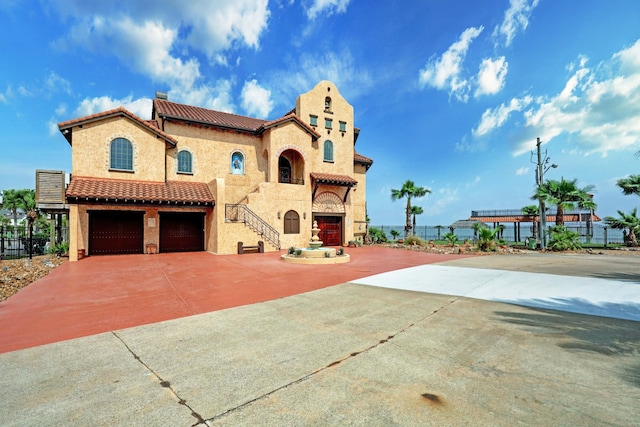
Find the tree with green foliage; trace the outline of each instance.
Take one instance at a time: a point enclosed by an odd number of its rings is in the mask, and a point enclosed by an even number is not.
[[[390,232],[390,233],[395,241],[396,239],[397,241],[397,237],[398,237],[400,233],[397,230],[393,229]]]
[[[582,188],[578,187],[576,179],[569,181],[563,178],[559,181],[555,180],[549,180],[545,182],[537,188],[535,193],[532,197],[533,201],[542,199],[545,203],[555,205],[557,209],[556,216],[556,226],[564,226],[564,211],[568,209],[573,209],[577,208],[593,210],[596,206],[590,193],[595,188],[592,184]]]
[[[19,190],[10,189],[3,191],[3,200],[2,204],[3,208],[10,210],[13,216],[13,224],[17,226],[18,216],[18,209],[20,209],[22,204],[22,199],[21,194]]]
[[[640,196],[640,175],[630,175],[629,177],[618,180],[616,185],[621,188],[625,195],[634,195]]]
[[[483,251],[486,251],[490,249],[494,249],[495,243],[496,238],[500,231],[500,228],[491,229],[485,226],[483,226],[478,228],[478,248]]]
[[[523,214],[531,218],[533,225],[533,236],[532,234],[533,239],[537,239],[537,225],[536,227],[537,222],[536,218],[539,214],[539,206],[535,205],[529,205],[522,208],[522,210]]]
[[[444,235],[443,234],[443,239],[447,241],[450,246],[454,246],[457,242],[459,237],[452,232],[449,232]]]
[[[416,186],[414,182],[408,179],[399,190],[395,189],[391,189],[391,197],[392,201],[399,200],[405,198],[407,199],[406,211],[405,238],[408,237],[412,228],[411,221],[411,202],[412,198],[417,198],[424,197],[426,194],[431,193],[431,190],[421,187]]]
[[[416,216],[424,213],[423,208],[418,206],[412,206],[411,208],[411,212],[413,219],[412,224],[413,230],[413,234],[415,237],[416,233]]]
[[[625,237],[625,243],[630,246],[634,247],[638,247],[637,238],[637,234],[640,233],[640,219],[637,215],[637,208],[634,208],[629,214],[619,210],[618,211],[619,218],[608,216],[603,219],[605,223],[615,229],[621,229],[628,232]]]

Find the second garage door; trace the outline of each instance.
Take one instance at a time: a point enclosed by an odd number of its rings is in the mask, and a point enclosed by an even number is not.
[[[204,213],[171,213],[160,213],[160,252],[181,252],[204,251]]]

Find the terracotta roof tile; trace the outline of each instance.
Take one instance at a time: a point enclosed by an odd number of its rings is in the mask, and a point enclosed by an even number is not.
[[[177,144],[177,140],[172,136],[159,129],[157,123],[153,124],[152,121],[144,120],[122,107],[118,107],[118,108],[66,121],[58,123],[59,129],[71,145],[71,134],[70,130],[75,126],[78,126],[83,124],[101,120],[111,117],[122,115],[140,124],[155,134],[161,137],[166,141],[175,146]]]
[[[194,182],[171,181],[163,182],[150,182],[94,178],[73,176],[66,192],[67,199],[75,199],[80,201],[84,199],[96,199],[100,201],[141,203],[142,202],[165,202],[179,204],[197,203],[207,205],[214,205],[214,199],[206,183]]]
[[[345,175],[330,174],[324,173],[311,173],[310,175],[317,183],[334,185],[347,186],[353,186],[357,184],[357,180]]]
[[[153,102],[155,111],[158,116],[165,118],[171,118],[218,126],[222,127],[255,132],[267,121],[208,109],[200,107],[190,106],[156,98]]]

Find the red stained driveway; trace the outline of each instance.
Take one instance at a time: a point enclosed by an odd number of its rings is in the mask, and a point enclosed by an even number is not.
[[[280,298],[339,284],[378,273],[465,257],[460,255],[439,255],[379,247],[348,248],[351,263],[331,265],[302,265],[286,263],[279,259],[283,252],[275,253],[236,255],[214,255],[206,252],[88,257],[78,262],[68,262],[58,267],[45,277],[35,282],[0,304],[0,353],[126,328]]]

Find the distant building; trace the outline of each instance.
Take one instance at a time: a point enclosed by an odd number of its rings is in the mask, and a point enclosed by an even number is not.
[[[145,252],[208,251],[221,254],[236,253],[239,241],[252,246],[263,240],[265,250],[272,251],[291,246],[307,246],[314,219],[318,222],[325,245],[339,245],[364,236],[366,229],[366,173],[374,161],[354,151],[360,130],[354,126],[354,108],[343,98],[334,83],[323,81],[310,91],[299,96],[294,109],[276,120],[267,121],[171,102],[160,92],[154,100],[151,120],[144,120],[121,108],[59,123],[59,128],[72,148],[72,174],[65,194],[69,210],[70,260],[76,260],[79,252],[87,254],[120,254]]]

